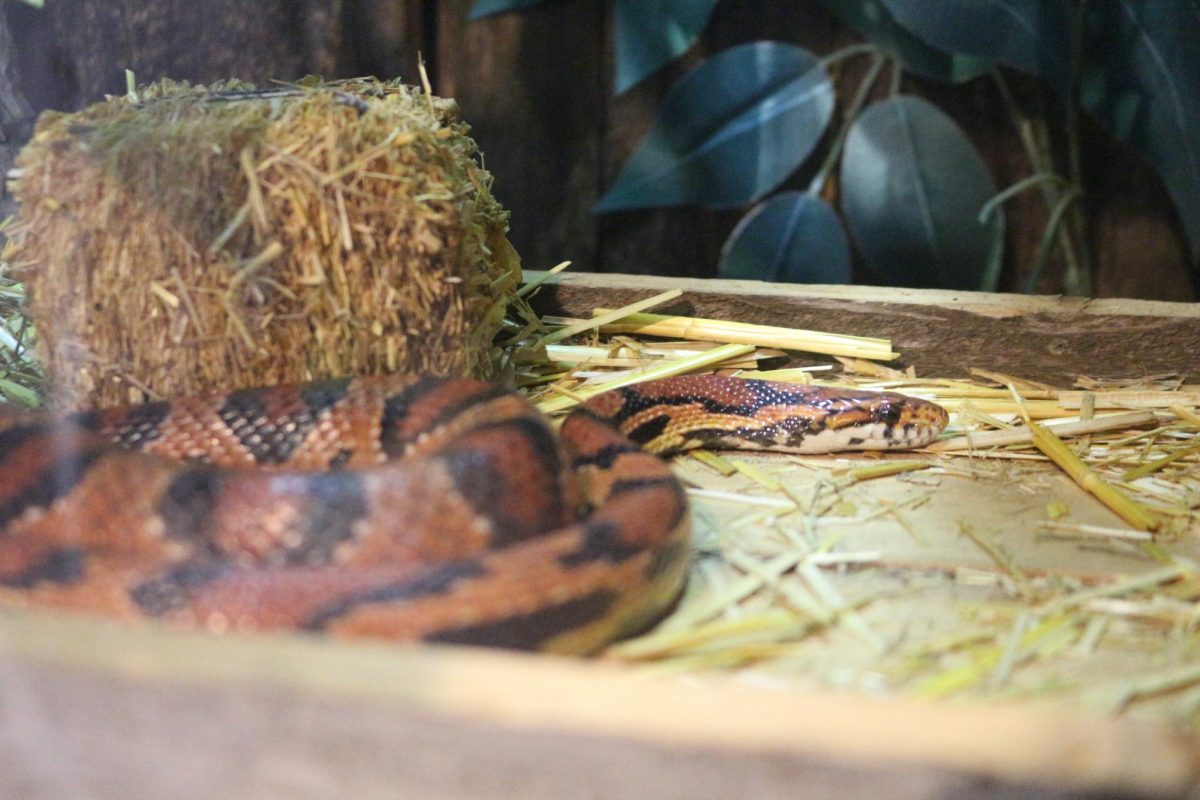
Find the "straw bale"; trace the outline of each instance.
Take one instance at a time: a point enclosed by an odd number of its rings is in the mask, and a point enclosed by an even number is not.
[[[119,403],[238,386],[395,371],[488,376],[494,371],[493,339],[520,278],[519,260],[505,237],[508,215],[491,194],[491,180],[454,104],[398,82],[353,81],[257,91],[241,83],[202,88],[166,82],[68,114],[45,113],[20,159],[14,190],[23,207],[16,231],[31,315],[38,326],[40,353],[59,406]]]

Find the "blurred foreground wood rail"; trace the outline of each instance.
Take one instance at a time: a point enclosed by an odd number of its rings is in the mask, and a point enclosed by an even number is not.
[[[0,799],[119,798],[126,800],[241,798],[652,798],[802,800],[836,797],[959,800],[1200,797],[1200,738],[1144,719],[1093,717],[1061,704],[928,703],[757,686],[722,677],[667,678],[611,664],[459,649],[350,644],[301,636],[210,637],[31,611],[3,610],[0,614]],[[1080,373],[1103,376],[1179,371],[1195,382],[1200,371],[1200,310],[1191,305],[879,289],[687,281],[611,275],[563,274],[548,282],[534,301],[548,312],[584,315],[679,286],[686,290],[680,310],[707,316],[889,338],[921,375],[959,375],[972,365],[1062,384]]]
[[[1193,739],[1142,723],[1081,717],[1050,706],[950,706],[748,687],[728,680],[653,678],[604,664],[460,649],[356,645],[298,637],[212,637],[30,613],[0,613],[0,796],[25,798],[120,797],[124,800],[287,797],[424,798],[772,798],[885,797],[896,799],[1066,798],[1103,790],[1106,797],[1183,797],[1195,786],[1200,754]]]
[[[920,377],[965,377],[972,366],[1068,387],[1077,376],[1135,379],[1160,373],[1179,372],[1188,383],[1200,382],[1200,305],[1123,299],[1093,299],[857,286],[773,284],[752,281],[694,280],[634,275],[574,273],[568,271],[550,278],[533,301],[540,312],[589,317],[593,307],[617,307],[674,287],[686,289],[681,301],[655,313],[683,313],[696,316],[892,339],[893,348],[902,354],[901,365],[913,365]],[[542,273],[526,272],[527,280],[536,280]]]

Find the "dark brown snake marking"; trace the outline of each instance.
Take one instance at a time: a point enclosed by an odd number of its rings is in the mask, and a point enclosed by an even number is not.
[[[947,420],[940,406],[890,393],[851,392],[724,378],[683,376],[601,394],[568,416],[557,437],[543,417],[518,395],[476,381],[390,376],[255,389],[74,415],[65,419],[15,418],[0,424],[0,600],[93,611],[124,618],[150,618],[217,631],[290,628],[343,635],[587,652],[648,625],[672,603],[686,579],[689,521],[685,492],[658,454],[698,446],[815,451],[920,446],[935,437]]]

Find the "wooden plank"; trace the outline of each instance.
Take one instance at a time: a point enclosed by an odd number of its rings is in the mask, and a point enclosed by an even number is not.
[[[746,322],[822,330],[846,334],[889,338],[921,376],[963,377],[972,366],[1031,379],[1067,385],[1077,376],[1135,378],[1156,373],[1177,372],[1193,383],[1200,379],[1200,308],[1190,304],[1114,299],[1110,300],[869,287],[771,284],[751,281],[687,281],[661,277],[575,273],[568,271],[550,279],[534,301],[539,309],[556,314],[589,315],[592,307],[621,305],[670,288],[683,287],[688,292],[671,311]]]
[[[431,7],[432,0],[341,0],[342,10],[340,17],[342,24],[339,69],[341,75],[373,75],[381,79],[402,78],[411,85],[419,83],[418,62],[422,54],[434,55],[435,42],[426,24],[426,9]]]
[[[22,89],[15,80],[17,70],[12,33],[12,26],[5,12],[13,9],[0,8],[0,175],[6,175],[11,167],[21,145],[28,137],[32,129],[34,115]],[[7,191],[7,181],[0,181],[0,220],[13,215],[16,210],[16,204]]]
[[[444,0],[438,3],[435,92],[456,98],[484,154],[484,163],[497,177],[494,192],[512,213],[510,238],[527,266],[547,268],[567,258],[586,268],[592,266],[597,237],[596,220],[589,209],[597,196],[599,177],[598,133],[602,124],[600,53],[605,44],[603,8],[598,4],[574,0],[539,5],[522,11],[471,22],[466,19],[471,0]]]
[[[71,3],[48,3],[43,9],[21,15],[22,27],[14,30],[19,59],[18,72],[27,97],[37,110],[48,108],[72,110],[102,99],[104,95],[125,93],[124,68],[132,69],[143,84],[165,77],[203,83],[235,77],[263,84],[271,80],[295,80],[308,73],[332,75],[336,65],[336,43],[339,33],[336,5],[312,0],[269,0],[253,3],[242,0],[213,0],[203,3],[174,0],[152,3],[133,0],[81,0]]]
[[[779,692],[718,679],[682,681],[656,678],[595,663],[449,648],[404,648],[293,637],[220,638],[37,613],[0,613],[0,796],[32,798],[86,797],[157,798],[328,797],[631,797],[729,798],[750,789],[753,798],[816,798],[843,796],[998,798],[1063,798],[1088,789],[1168,797],[1194,786],[1200,763],[1196,740],[1147,724],[1070,716],[1050,706],[938,706],[846,696]]]

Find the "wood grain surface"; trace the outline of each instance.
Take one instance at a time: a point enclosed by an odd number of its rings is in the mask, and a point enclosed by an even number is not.
[[[534,299],[535,306],[546,313],[590,316],[592,307],[616,307],[673,287],[686,289],[679,303],[655,311],[892,339],[894,348],[902,354],[900,365],[912,365],[921,377],[964,377],[972,366],[1067,387],[1080,375],[1096,378],[1136,378],[1163,373],[1178,373],[1191,383],[1200,380],[1200,309],[1195,305],[1123,300],[1086,300],[1058,297],[972,293],[937,290],[902,290],[852,286],[783,285],[744,281],[682,281],[678,279],[565,272],[551,279]]]
[[[467,21],[470,0],[443,0],[437,4],[435,91],[457,99],[484,154],[484,164],[497,178],[494,190],[498,199],[512,211],[512,236],[525,264],[548,268],[597,241],[599,221],[590,211],[599,189],[599,167],[602,157],[599,133],[605,125],[605,75],[601,57],[607,39],[605,10],[597,4],[572,1],[541,4],[519,14],[507,14],[477,22]]]
[[[120,627],[78,618],[0,613],[0,796],[27,798],[98,797],[131,800],[286,797],[554,798],[794,798],[854,797],[1065,800],[1103,789],[1105,797],[1176,797],[1194,785],[1200,763],[1195,741],[1150,725],[1066,715],[1051,706],[948,706],[758,689],[728,681],[658,679],[598,664],[494,652],[340,644],[303,637],[220,637]]]

